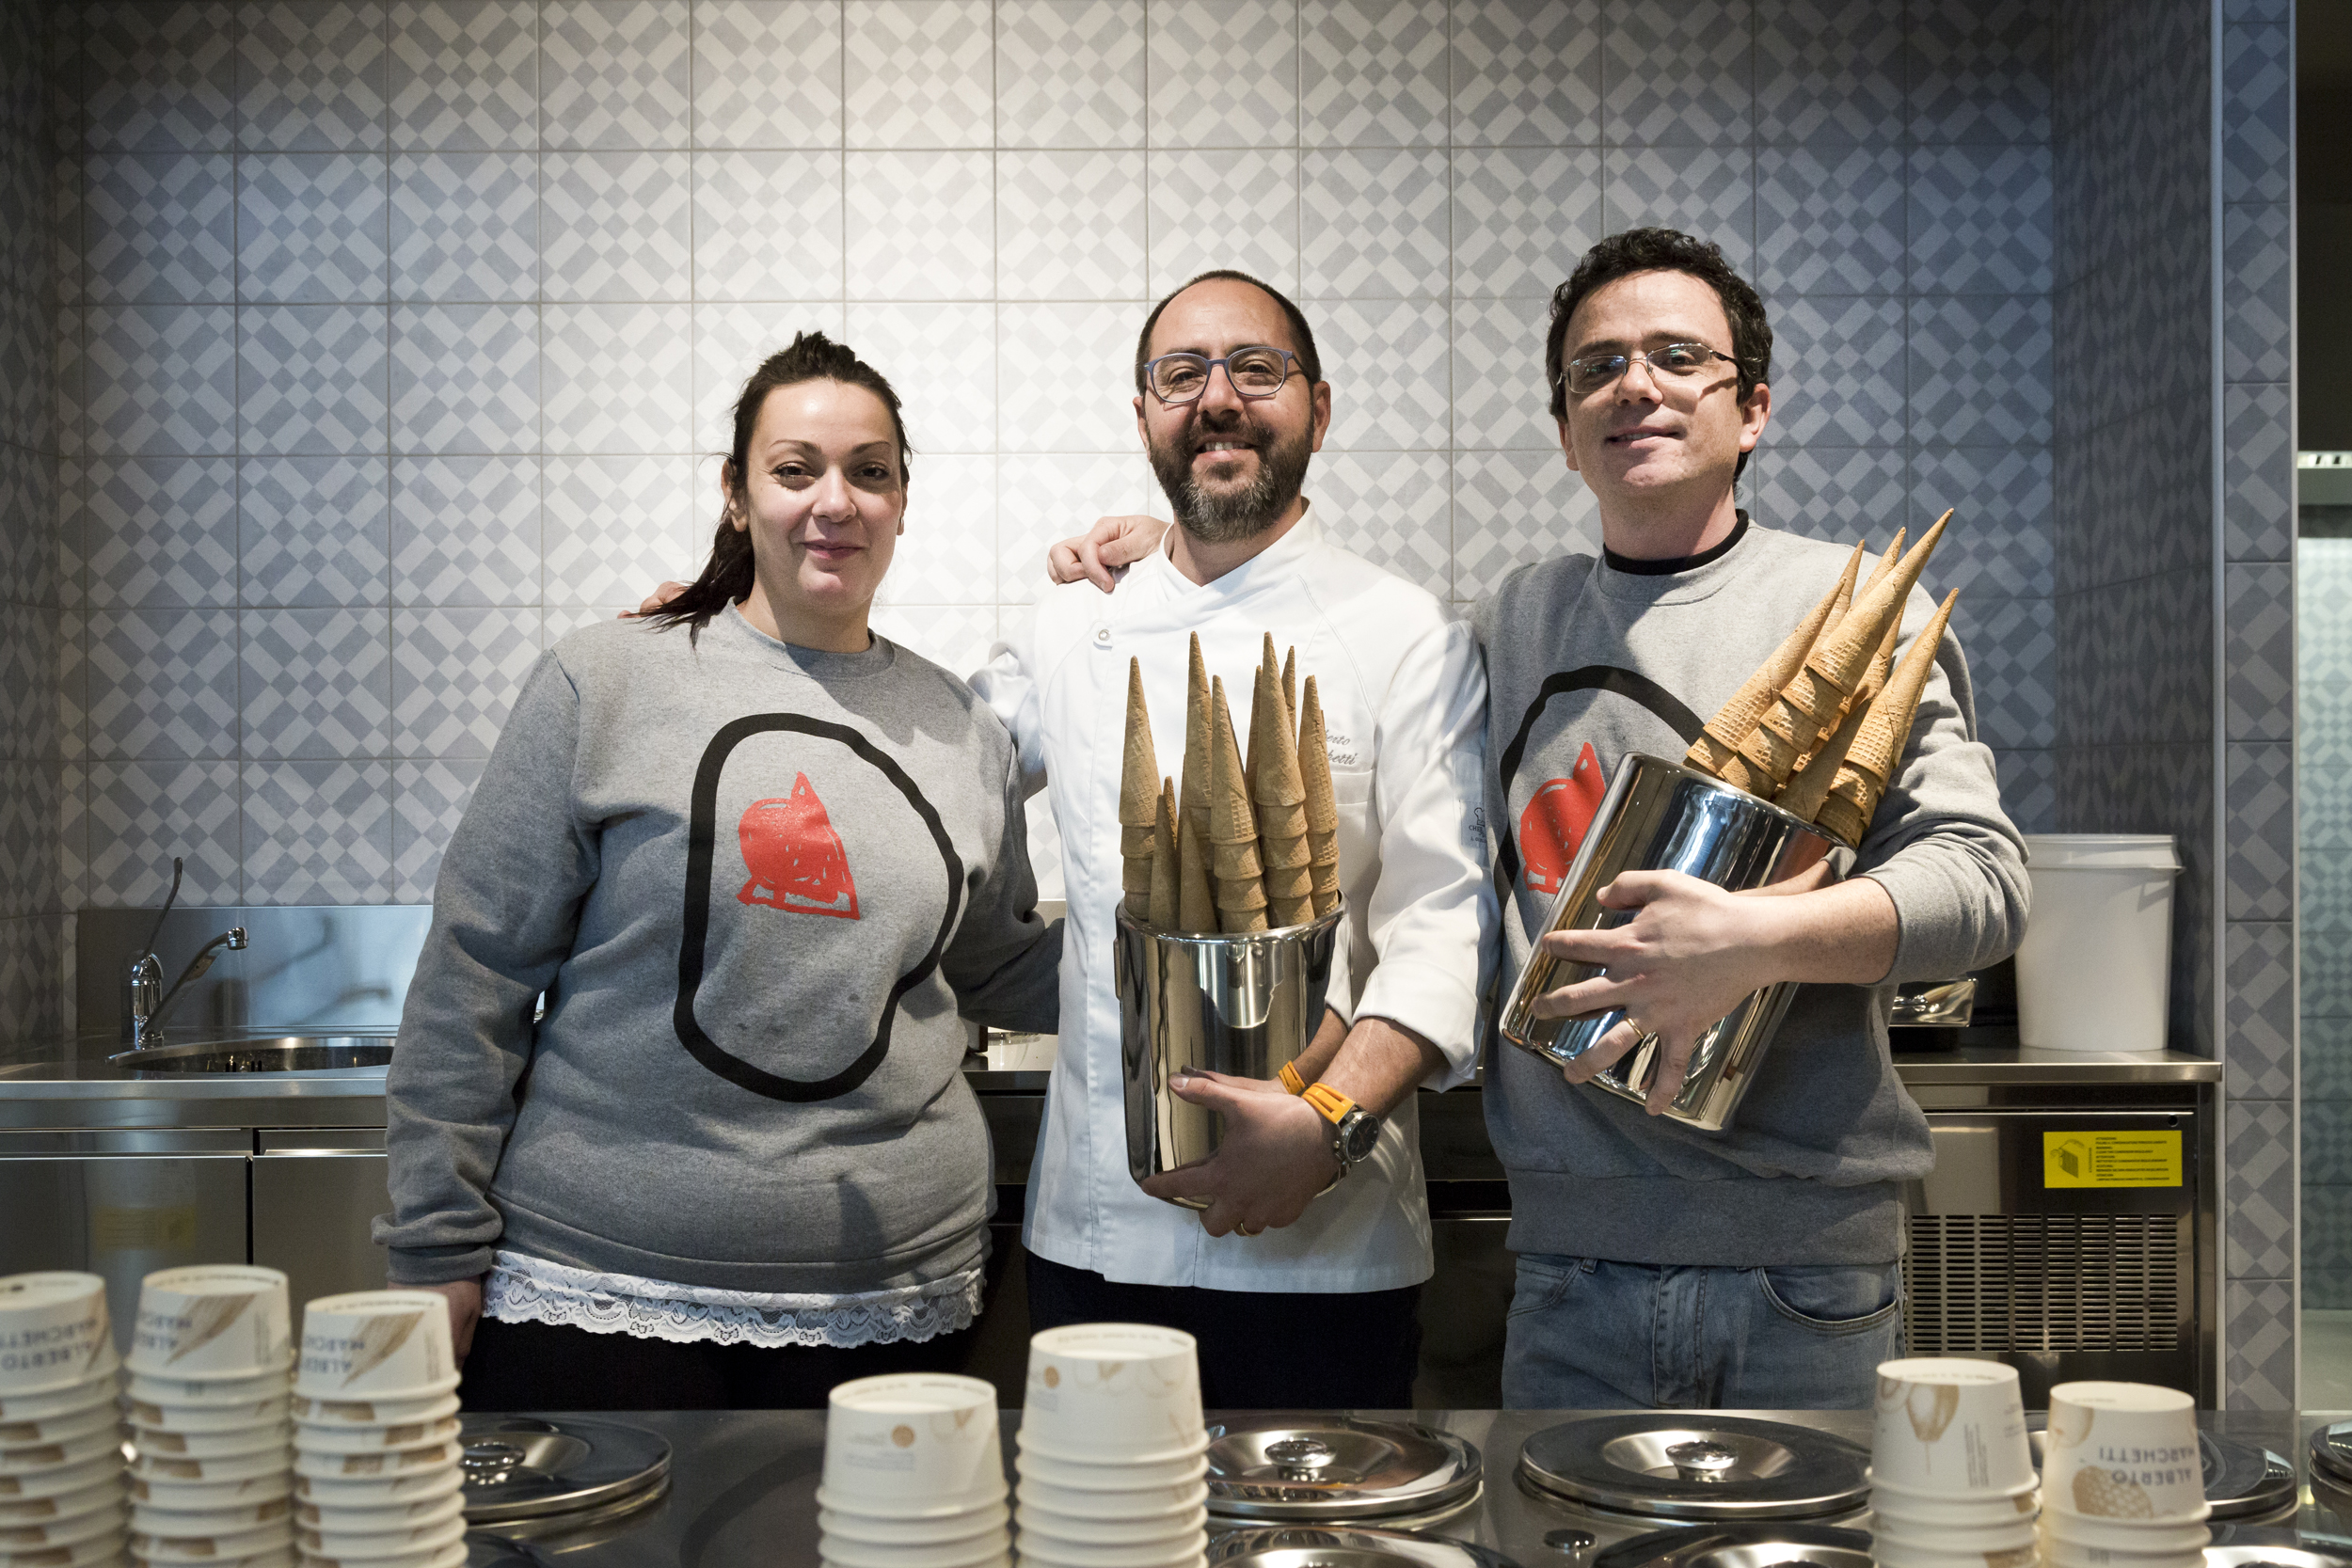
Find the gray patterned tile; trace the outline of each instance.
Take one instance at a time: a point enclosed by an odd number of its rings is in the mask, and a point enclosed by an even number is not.
[[[240,19],[236,75],[241,145],[247,149],[321,150],[380,150],[386,145],[388,67],[383,4],[344,0],[278,0],[245,8]]]
[[[2291,163],[2294,140],[2292,24],[2282,18],[2278,21],[2227,24],[2223,30],[2222,67],[2226,104],[2220,175],[2225,201],[2284,201],[2291,198]]]
[[[1297,0],[1164,0],[1148,8],[1147,99],[1151,147],[1265,147],[1296,146],[1298,107]]]
[[[92,765],[87,783],[87,901],[103,907],[159,907],[169,887],[173,856],[183,859],[181,900],[190,905],[231,905],[244,902],[242,818],[239,808],[239,765],[230,761],[162,762]]]
[[[1445,0],[1304,0],[1300,9],[1300,68],[1301,137],[1308,146],[1348,147],[1444,146],[1448,105],[1448,7]]]
[[[81,762],[90,754],[89,696],[88,616],[80,610],[60,610],[56,622],[56,732],[59,754],[70,763]]]
[[[1747,146],[1755,118],[1754,56],[1750,47],[1755,23],[1753,0],[1635,0],[1603,11],[1603,135],[1609,144],[1637,146]]]
[[[1549,294],[1569,275],[1584,251],[1609,230],[1601,199],[1600,155],[1593,150],[1512,148],[1456,151],[1453,158],[1454,291],[1456,294],[1480,297]]]
[[[1775,356],[1789,371],[1777,378],[1772,412],[1778,441],[1806,445],[1890,443],[1899,441],[1905,430],[1904,304],[1897,298],[1832,295],[1784,299],[1773,309]]]
[[[2287,204],[2232,204],[2224,209],[2223,373],[2230,382],[2283,382],[2290,375],[2293,325],[2291,210]]]
[[[246,847],[244,902],[255,904],[379,903],[391,897],[391,764],[382,761],[286,761],[246,768],[243,832]]]
[[[88,616],[87,683],[90,752],[102,759],[230,756],[236,750],[237,692],[236,611],[223,609],[172,610],[97,611]]]
[[[695,7],[692,75],[694,140],[698,148],[839,148],[843,142],[842,79],[843,16],[838,2],[778,4],[773,0],[705,0]],[[790,69],[776,70],[778,61],[790,61]]]
[[[382,457],[333,455],[244,459],[240,466],[239,531],[243,601],[248,605],[300,607],[383,603],[389,594],[389,463]]]
[[[1327,451],[1382,451],[1443,449],[1449,442],[1449,314],[1445,304],[1434,301],[1359,300],[1310,302],[1305,308],[1315,329],[1325,379],[1334,386],[1333,420],[1325,439]]]
[[[594,151],[546,155],[543,160],[541,196],[541,289],[548,300],[684,300],[691,296],[692,158],[683,151]]]
[[[390,381],[392,450],[412,452],[517,452],[534,451],[539,447],[540,309],[533,305],[396,306],[393,310]]]
[[[2306,1109],[2321,1101],[2352,1101],[2352,1017],[2304,1016],[2297,1021],[2301,1035],[2300,1090],[2298,1098]]]
[[[482,758],[433,758],[397,761],[393,764],[392,897],[395,902],[429,902],[445,846],[466,809],[485,764]]]
[[[1140,148],[1144,141],[1146,34],[1143,8],[1130,0],[998,0],[995,9],[995,119],[997,142],[1000,147]]]
[[[46,912],[8,923],[5,938],[0,938],[0,1038],[14,1044],[46,1040],[70,1032],[62,1002],[69,980],[64,972],[66,947],[58,918]]]
[[[543,13],[540,41],[540,134],[545,147],[588,149],[659,149],[685,147],[689,142],[691,67],[687,0],[581,0]]]
[[[249,610],[240,616],[242,714],[241,743],[244,757],[273,759],[382,755],[390,740],[390,612],[378,607]]]
[[[1949,508],[1956,512],[1953,523],[1936,555],[1930,579],[1936,593],[1956,588],[1970,595],[2047,596],[2056,590],[2053,559],[2053,457],[2047,446],[1918,447],[1911,453],[1911,503],[1905,514],[1916,529]]]
[[[389,539],[392,599],[399,605],[534,605],[541,602],[541,466],[538,458],[519,456],[451,456],[399,458],[392,464]]]
[[[1136,395],[1133,359],[1136,333],[1148,308],[1136,304],[1007,304],[998,310],[999,399],[999,450],[1008,452],[1108,452],[1139,458],[1133,404]]]
[[[1563,467],[1559,454],[1519,451],[1462,452],[1454,457],[1454,537],[1452,599],[1470,602],[1492,592],[1516,565],[1574,552],[1592,552],[1599,547],[1598,515],[1590,491]]]
[[[123,453],[226,452],[234,450],[236,404],[236,311],[232,307],[149,305],[88,309],[86,315],[82,373],[90,444],[94,451]]]
[[[1758,448],[1746,478],[1753,490],[1752,510],[1759,523],[1845,545],[1864,536],[1883,544],[1896,528],[1913,520],[1908,516],[1907,462],[1901,448],[1844,446],[1800,447],[1768,441]]]
[[[877,602],[899,605],[989,607],[993,603],[995,564],[998,559],[997,519],[999,458],[993,454],[954,454],[930,457],[922,465],[920,483],[910,486],[904,536],[900,538]]]
[[[2296,1216],[2295,1105],[2287,1101],[2245,1101],[2233,1093],[2227,1108],[2224,1225],[2226,1275],[2231,1278],[2282,1278],[2294,1274]]]
[[[2233,1279],[2226,1288],[2226,1364],[2222,1371],[2228,1409],[2292,1413],[2296,1407],[2296,1306],[2291,1281],[2244,1281]]]
[[[663,579],[679,579],[697,561],[698,540],[692,540],[694,461],[684,456],[661,457],[590,457],[560,464],[549,475],[544,511],[544,597],[548,605],[598,605],[633,602]],[[991,556],[983,552],[977,571],[984,584],[992,577]],[[930,488],[927,463],[924,489]]]
[[[1845,145],[1885,147],[1899,142],[1904,129],[1903,0],[1798,0],[1759,9],[1756,27],[1756,132],[1759,142],[1831,147]]]
[[[235,297],[235,169],[230,153],[93,153],[87,166],[84,256],[75,258],[77,271],[86,259],[89,298],[102,302],[230,302]]]
[[[2291,743],[2232,743],[2227,746],[2225,910],[2231,920],[2284,920],[2292,918],[2295,889],[2294,755]]]
[[[392,745],[400,755],[411,757],[488,756],[523,681],[540,655],[540,612],[534,608],[444,609],[395,610],[392,628]]]
[[[850,152],[846,158],[847,268],[850,296],[858,299],[985,299],[995,291],[993,157],[983,150]],[[925,221],[918,230],[902,226],[900,216],[908,212],[922,212]]]
[[[694,419],[685,443],[666,450],[709,453],[732,450],[734,410],[748,377],[767,357],[785,348],[803,331],[818,330],[842,341],[844,308],[837,304],[704,304],[692,308],[693,352],[691,369]],[[707,483],[695,482],[696,503],[715,499],[716,467]],[[719,516],[714,505],[707,519],[714,527]],[[921,384],[898,381],[899,388],[910,388]],[[993,311],[993,306],[975,306],[968,309]]]
[[[2227,736],[2232,740],[2291,741],[2295,731],[2296,657],[2294,567],[2289,563],[2231,563],[2223,567],[2225,696]]]
[[[1010,299],[1135,299],[1144,292],[1146,219],[1145,153],[1136,150],[1006,151],[996,156],[994,236],[999,293]]]
[[[348,452],[383,451],[387,437],[389,312],[384,306],[247,306],[239,310],[239,444],[245,452]]]
[[[391,146],[403,149],[473,150],[534,149],[538,146],[539,8],[533,0],[393,0],[389,18],[388,89]]]
[[[2049,349],[2051,309],[2048,299],[2026,296],[1968,295],[1914,300],[1909,309],[1911,427],[1917,437],[1954,445],[2046,440],[2052,411]]]
[[[1717,244],[1731,265],[1744,276],[1754,271],[1756,154],[1744,146],[1676,147],[1613,148],[1603,154],[1606,225],[1612,231],[1638,226],[1657,225],[1678,229]],[[1566,256],[1570,269],[1581,250]]]
[[[1454,539],[1451,458],[1443,451],[1326,451],[1314,461],[1308,490],[1327,541],[1409,582],[1442,594],[1451,578]]]
[[[57,845],[61,901],[68,909],[77,909],[94,902],[89,859],[90,848],[88,824],[93,814],[89,769],[80,763],[70,760],[61,765],[60,808],[57,828]]]
[[[1456,299],[1451,309],[1453,446],[1463,449],[1558,451],[1557,427],[1547,407],[1543,369],[1543,345],[1549,316],[1548,296],[1538,295],[1502,299]]]
[[[2307,1098],[2303,1104],[2300,1173],[2306,1185],[2327,1188],[2352,1185],[2352,1102],[2341,1101],[2316,1101]]]
[[[1452,38],[1453,141],[1456,147],[1501,145],[1546,147],[1598,144],[1600,133],[1601,63],[1599,0],[1465,0],[1454,8]]]
[[[2050,136],[2051,44],[2048,13],[2029,0],[1913,0],[1908,35],[1911,134],[1923,142],[1992,142],[2045,143]]]
[[[1763,148],[1757,154],[1756,234],[1757,287],[1773,302],[1788,293],[1899,293],[1906,287],[1906,184],[1903,154],[1891,147]]]
[[[692,389],[691,335],[694,311],[688,305],[595,305],[548,306],[543,310],[542,388],[547,450],[552,452],[654,452],[689,451]]]
[[[999,460],[998,547],[995,594],[1001,625],[1009,632],[1028,613],[1025,608],[1048,583],[1044,561],[1049,545],[1089,526],[1094,517],[1152,512],[1167,516],[1166,505],[1142,457],[1132,449],[1115,453],[1008,454]]]
[[[1161,297],[1201,272],[1218,268],[1239,269],[1290,293],[1298,290],[1299,254],[1300,155],[1284,149],[1190,151],[1152,150],[1147,156],[1148,294]]]
[[[153,6],[139,0],[112,0],[85,8],[87,119],[94,147],[144,150],[229,150],[236,113],[232,9],[224,0]]]
[[[2289,388],[2280,383],[2224,386],[2224,556],[2229,561],[2285,561],[2295,555],[2294,439]]]
[[[233,606],[237,598],[236,464],[229,457],[127,458],[96,466],[88,483],[83,518],[88,603],[101,609]]]
[[[92,322],[81,305],[61,304],[54,313],[49,382],[55,396],[39,400],[54,405],[55,429],[60,453],[75,457],[94,448],[98,441],[90,416],[91,376],[87,343]],[[233,337],[233,313],[224,309],[223,314]],[[233,373],[229,393],[233,406]]]
[[[2002,808],[2022,833],[2042,833],[2055,832],[2060,819],[2058,808],[2056,753],[2051,751],[1996,750],[1994,753]]]
[[[917,453],[993,452],[997,439],[997,309],[992,302],[934,304],[858,304],[848,307],[844,341],[912,399],[902,413]],[[734,383],[739,384],[743,367],[731,362],[724,368]]]
[[[692,211],[694,297],[701,300],[840,299],[844,289],[844,203],[842,157],[837,153],[791,150],[703,152],[694,156]],[[745,222],[752,213],[789,217],[785,222]]]
[[[0,919],[12,921],[58,908],[58,866],[56,839],[60,805],[59,764],[54,758],[39,760],[0,760]]]
[[[539,293],[540,235],[539,156],[531,152],[449,151],[398,154],[390,161],[389,271],[392,298],[443,301],[530,299]]]
[[[1450,263],[1448,159],[1439,150],[1314,150],[1304,153],[1301,167],[1301,268],[1303,291],[1309,294],[1368,297],[1441,297],[1446,293]]]
[[[1955,606],[1952,623],[1967,659],[1974,689],[1980,738],[1996,749],[2046,749],[2058,743],[2056,684],[2058,670],[2054,605],[2049,599],[1963,598]]]
[[[1916,148],[1909,157],[1908,214],[1912,289],[1921,293],[2031,293],[2046,292],[2052,285],[2051,158],[2046,148],[1941,146]]]
[[[54,341],[48,302],[31,291],[0,289],[0,434],[30,449],[56,451],[57,410],[42,397],[50,383],[45,353]]]
[[[66,614],[49,607],[17,607],[0,625],[0,721],[5,721],[0,754],[56,763],[65,752],[59,727],[60,685],[67,660],[63,643],[70,631]],[[78,664],[79,616],[69,623],[76,646],[74,660]]]
[[[2296,1091],[2296,999],[2295,978],[2295,928],[2292,923],[2228,922],[2226,932],[2226,1059],[2229,1099],[2294,1099]]]
[[[383,154],[255,153],[240,159],[238,211],[238,289],[244,300],[275,303],[321,303],[379,300],[386,293],[388,271],[388,164]]]
[[[888,149],[984,148],[993,145],[994,93],[990,0],[847,0],[844,12],[847,145],[853,148]]]

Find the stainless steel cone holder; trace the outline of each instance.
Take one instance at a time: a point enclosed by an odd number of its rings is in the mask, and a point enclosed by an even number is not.
[[[1221,1138],[1221,1118],[1215,1111],[1189,1103],[1169,1090],[1168,1080],[1196,1069],[1263,1079],[1274,1077],[1311,1045],[1319,1023],[1345,913],[1344,902],[1309,924],[1259,933],[1194,935],[1166,934],[1137,921],[1122,907],[1117,913],[1115,981],[1120,1014],[1123,1089],[1130,1174],[1137,1181],[1213,1155]],[[1206,1209],[1205,1202],[1178,1200],[1184,1208]]]
[[[1781,808],[1672,761],[1630,752],[1622,760],[1536,938],[1554,930],[1606,928],[1626,923],[1629,915],[1601,908],[1597,895],[1624,872],[1642,870],[1676,870],[1735,892],[1764,888],[1802,873],[1821,861],[1835,844],[1823,832]],[[1698,1037],[1682,1087],[1663,1114],[1708,1132],[1727,1127],[1793,997],[1794,984],[1782,981],[1753,993]],[[1501,1011],[1500,1032],[1509,1042],[1558,1065],[1575,1061],[1626,1017],[1622,1008],[1568,1019],[1535,1018],[1530,1010],[1536,996],[1601,974],[1597,966],[1565,962],[1533,952]],[[1647,1036],[1591,1083],[1630,1101],[1645,1101],[1662,1056],[1657,1036]]]

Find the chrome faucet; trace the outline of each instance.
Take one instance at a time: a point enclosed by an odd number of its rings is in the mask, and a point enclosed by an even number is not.
[[[162,1018],[185,987],[210,970],[220,948],[240,952],[248,946],[247,931],[240,925],[214,938],[188,964],[172,987],[160,994],[162,968],[152,950],[134,960],[126,974],[122,1033],[122,1040],[134,1051],[151,1049],[163,1045]]]

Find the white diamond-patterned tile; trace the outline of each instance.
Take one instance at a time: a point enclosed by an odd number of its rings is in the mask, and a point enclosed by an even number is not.
[[[1297,0],[1164,0],[1148,8],[1147,93],[1149,143],[1153,147],[1260,147],[1297,145]]]
[[[862,303],[847,307],[844,341],[890,381],[902,399],[902,413],[916,456],[918,483],[930,485],[922,459],[932,453],[988,452],[995,450],[998,388],[997,307],[991,303],[899,304]]]
[[[543,11],[539,68],[541,87],[540,121],[542,143],[548,148],[642,149],[681,148],[689,144],[691,87],[690,8],[685,0],[589,0]]]
[[[1732,266],[1744,276],[1753,270],[1755,222],[1755,154],[1744,147],[1615,148],[1603,154],[1606,218],[1611,230],[1650,225],[1675,228],[1718,245]]]
[[[664,579],[676,579],[695,560],[691,541],[695,460],[683,456],[580,458],[556,464],[548,474],[543,524],[545,602],[549,605],[598,605],[640,600]]]
[[[1438,297],[1447,291],[1450,241],[1449,181],[1446,153],[1437,150],[1309,150],[1301,156],[1301,269],[1303,292],[1315,295]]]
[[[246,306],[239,310],[238,393],[240,447],[246,452],[332,452],[384,450],[388,419],[388,309],[383,306]]]
[[[317,455],[244,459],[239,467],[239,533],[243,603],[264,606],[315,606],[383,603],[389,593],[389,462],[374,456]]]
[[[230,147],[235,115],[235,58],[232,7],[223,0],[159,7],[137,0],[110,0],[85,8],[87,122],[94,146],[138,150],[203,149],[225,150]]]
[[[594,626],[622,618],[638,610],[639,601],[594,606],[551,606],[542,612],[542,650],[553,650],[569,635]]]
[[[535,608],[439,608],[392,612],[392,748],[402,756],[486,756],[505,723],[515,699],[541,652],[541,614]]]
[[[1145,62],[1145,7],[1136,0],[997,0],[995,24],[996,136],[999,147],[1140,147],[1144,141]]]
[[[541,461],[533,456],[445,456],[397,458],[392,464],[389,543],[392,599],[402,605],[534,605],[541,602],[542,513]]]
[[[88,615],[87,681],[89,748],[100,758],[233,755],[237,721],[237,622],[232,609],[98,611]]]
[[[1901,447],[1825,446],[1811,448],[1765,441],[1752,456],[1744,480],[1757,522],[1816,539],[1849,545],[1857,538],[1867,538],[1882,548],[1896,528],[1910,523],[1914,539],[1919,526],[1907,515],[1907,459]]]
[[[1149,294],[1165,295],[1201,272],[1214,269],[1240,269],[1288,293],[1298,292],[1300,165],[1298,153],[1283,149],[1177,151],[1154,150],[1147,155]]]
[[[878,604],[986,605],[994,603],[998,457],[992,455],[963,454],[936,456],[922,464],[909,487],[904,533],[897,538],[893,562],[880,588]]]
[[[998,477],[996,598],[1004,635],[1010,636],[1039,594],[1051,586],[1046,568],[1046,551],[1055,541],[1085,533],[1100,516],[1153,513],[1166,518],[1168,510],[1141,454],[1008,454],[999,460]]]
[[[993,71],[990,0],[848,0],[844,8],[846,104],[845,145],[863,149],[986,148],[993,142]]]
[[[393,763],[392,897],[395,902],[429,902],[446,844],[461,819],[487,760],[465,757],[403,759]]]
[[[1545,341],[1549,324],[1549,297],[1535,295],[1501,299],[1457,299],[1451,310],[1453,446],[1465,449],[1557,451],[1557,426],[1549,410],[1543,365]]]
[[[694,291],[696,300],[754,300],[839,299],[843,294],[844,208],[842,160],[838,153],[797,150],[705,151],[694,156],[692,216]]]
[[[237,392],[236,309],[227,306],[151,305],[90,309],[87,313],[82,370],[90,448],[101,452],[223,452],[234,451]]]
[[[692,217],[691,155],[682,151],[595,151],[548,154],[543,158],[541,211],[541,287],[548,300],[684,300],[690,295]]]
[[[390,286],[393,298],[447,301],[528,299],[539,293],[540,157],[534,152],[459,150],[397,154],[392,158],[389,228]]]
[[[245,902],[255,904],[373,903],[388,901],[391,895],[391,764],[384,761],[288,761],[247,765],[244,771]]]
[[[1502,145],[1549,147],[1598,143],[1601,86],[1599,0],[1462,0],[1454,10],[1451,68],[1453,138],[1457,147]]]
[[[1772,433],[1777,442],[1800,445],[1899,443],[1905,432],[1904,303],[1899,298],[1829,295],[1781,298],[1772,311],[1774,359],[1794,372],[1781,383],[1788,391],[1772,404]]]
[[[1502,149],[1456,150],[1453,156],[1453,285],[1455,294],[1486,297],[1548,294],[1570,274],[1583,252],[1603,234],[1601,157],[1595,149]]]
[[[2296,1106],[2289,1101],[2241,1100],[2237,1091],[2225,1111],[2228,1124],[2225,1163],[2225,1276],[2233,1279],[2289,1277],[2295,1267]]]
[[[2295,965],[2296,928],[2292,923],[2228,922],[2225,939],[2228,997],[2225,1034],[2229,1093],[2234,1098],[2292,1098],[2296,1089],[2296,1005]]]
[[[2026,147],[1938,147],[1914,149],[1908,172],[1909,240],[1913,289],[1922,292],[1979,293],[2031,293],[2047,292],[2052,282],[2052,179],[2049,149]]]
[[[552,452],[654,452],[688,451],[691,433],[693,308],[683,305],[586,304],[546,307],[543,312],[542,399],[546,450]]]
[[[1904,131],[1904,50],[1906,0],[1781,0],[1756,19],[1756,116],[1758,144],[1899,144]]]
[[[241,754],[246,758],[336,757],[383,754],[390,739],[389,611],[379,608],[252,610],[241,614]]]
[[[951,673],[960,679],[967,679],[987,662],[988,654],[997,635],[998,611],[994,604],[886,605],[877,602],[869,620],[871,630]]]
[[[241,8],[236,69],[240,142],[246,149],[332,150],[384,148],[386,135],[388,70],[384,5],[336,0],[283,0]]]
[[[1896,294],[1906,289],[1906,182],[1903,154],[1885,147],[1767,148],[1758,151],[1756,213],[1758,288],[1773,297],[1788,293]]]
[[[1137,302],[1089,304],[1006,303],[998,308],[998,450],[1009,452],[1140,452],[1136,426],[1135,338],[1150,308]]]
[[[539,19],[536,0],[395,0],[389,14],[389,47],[388,75],[391,146],[398,148],[483,150],[534,148],[538,145]]]
[[[125,458],[94,466],[83,515],[89,603],[99,608],[224,606],[236,603],[237,578],[235,461],[226,457]]]
[[[2293,1413],[2297,1403],[2296,1305],[2293,1282],[2231,1279],[2226,1286],[2224,1342],[2228,1348],[2223,1374],[2228,1409]]]
[[[991,152],[951,150],[932,151],[852,151],[846,156],[847,270],[850,297],[859,299],[986,299],[995,292],[993,169]]]
[[[1444,0],[1304,0],[1299,19],[1303,51],[1300,62],[1301,135],[1308,146],[1443,146],[1448,104],[1448,7]]]
[[[1483,452],[1462,451],[1454,457],[1454,541],[1452,598],[1470,602],[1491,593],[1516,566],[1573,552],[1597,552],[1600,536],[1597,510],[1589,491],[1555,452],[1508,451]]]
[[[693,69],[694,144],[701,148],[837,148],[842,145],[842,12],[839,4],[777,4],[772,0],[704,0],[694,8]]]
[[[85,255],[74,258],[72,276],[78,278],[86,261],[89,298],[97,302],[233,300],[235,281],[235,176],[233,156],[224,153],[92,153],[87,164],[83,225],[77,231]]]
[[[1745,145],[1755,120],[1751,0],[1676,0],[1672,3],[1613,7],[1604,14],[1603,136],[1612,144],[1643,146]]]
[[[836,304],[702,304],[692,308],[692,372],[694,419],[690,444],[643,449],[706,453],[732,451],[734,408],[749,377],[767,357],[789,346],[796,334],[818,330],[837,341],[842,341],[842,307]],[[922,389],[901,382],[897,385],[902,398],[921,395]]]
[[[1327,541],[1441,598],[1447,596],[1452,572],[1453,543],[1451,458],[1443,451],[1326,451],[1315,457],[1304,487]]]
[[[146,763],[98,763],[89,768],[87,785],[87,895],[91,904],[119,907],[160,905],[170,884],[174,855],[183,860],[180,898],[191,906],[245,903],[242,877],[244,867],[239,765],[231,761],[160,761]]]
[[[997,275],[1003,298],[1062,299],[1134,298],[1144,291],[1146,218],[1145,153],[1137,150],[1008,151],[998,155],[996,172]]]
[[[1324,379],[1332,386],[1333,416],[1325,442],[1327,451],[1440,449],[1449,443],[1449,353],[1448,307],[1437,300],[1312,300],[1304,307],[1316,334]]]
[[[539,448],[539,307],[520,303],[393,307],[390,382],[392,451],[417,452],[522,452]]]

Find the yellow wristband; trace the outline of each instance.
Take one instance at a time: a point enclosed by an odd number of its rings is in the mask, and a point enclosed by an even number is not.
[[[1302,1094],[1307,1086],[1295,1063],[1285,1063],[1279,1073],[1279,1080],[1287,1092],[1293,1095]]]
[[[1351,1112],[1357,1109],[1356,1101],[1319,1082],[1308,1086],[1303,1092],[1303,1098],[1332,1125],[1336,1126]]]

